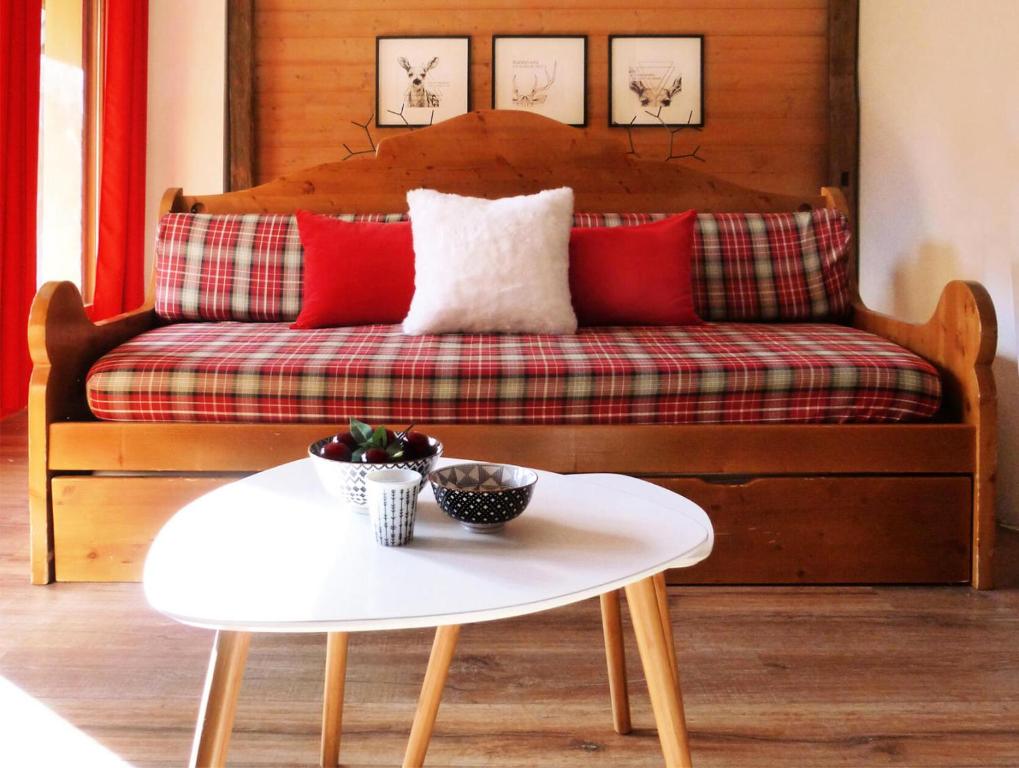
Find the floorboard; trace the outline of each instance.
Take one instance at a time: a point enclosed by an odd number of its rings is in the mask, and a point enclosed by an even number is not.
[[[695,766],[702,768],[893,766],[1019,766],[1019,536],[1002,530],[999,562],[1001,590],[982,593],[963,588],[670,588]],[[180,766],[186,761],[212,633],[180,626],[147,609],[139,584],[30,586],[28,582],[24,415],[0,423],[0,683],[7,681],[131,766]],[[662,764],[630,628],[626,628],[635,732],[625,737],[612,733],[597,601],[515,620],[464,627],[429,753],[428,766],[522,768],[536,766],[637,768]],[[231,748],[231,766],[312,765],[316,764],[325,642],[323,636],[256,636],[253,641]],[[354,635],[351,641],[341,758],[343,766],[394,766],[400,761],[431,641],[429,632],[412,631]],[[0,712],[0,732],[19,728],[26,711]],[[0,738],[0,765],[24,765],[11,754],[10,732]],[[44,738],[35,765],[52,765]]]

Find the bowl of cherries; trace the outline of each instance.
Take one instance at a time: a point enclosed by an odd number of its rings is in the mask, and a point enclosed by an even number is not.
[[[371,472],[384,469],[411,469],[422,475],[421,488],[426,484],[428,475],[442,454],[442,444],[434,438],[413,430],[413,424],[398,433],[381,426],[375,427],[353,418],[348,431],[318,440],[309,446],[308,453],[321,483],[330,494],[345,501],[359,512],[366,512],[365,478]]]

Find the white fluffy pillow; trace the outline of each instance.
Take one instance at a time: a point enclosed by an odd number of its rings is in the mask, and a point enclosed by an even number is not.
[[[489,200],[418,189],[407,192],[415,255],[415,293],[402,329],[409,335],[455,332],[527,332],[563,334],[576,332],[577,322],[571,303],[569,284],[569,244],[573,206],[573,191],[567,187],[531,195]]]

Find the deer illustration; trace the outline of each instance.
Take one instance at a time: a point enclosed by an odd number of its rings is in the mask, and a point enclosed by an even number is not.
[[[652,96],[652,90],[640,80],[631,80],[629,87],[637,96],[642,107],[646,107],[649,106]]]
[[[671,105],[674,95],[682,90],[682,77],[676,77],[670,87],[661,89],[658,95],[658,103],[665,108]]]
[[[538,82],[538,74],[534,75],[534,82],[530,93],[521,93],[518,89],[517,84],[516,75],[513,76],[513,96],[512,100],[515,105],[522,107],[530,107],[545,103],[549,94],[549,90],[555,81],[557,68],[557,61],[554,61],[551,76],[546,66],[544,70],[546,80],[544,85],[539,87]]]
[[[398,57],[398,63],[406,70],[409,82],[405,97],[405,105],[411,107],[440,107],[440,101],[439,96],[425,87],[424,83],[428,72],[438,64],[438,57],[434,57],[426,64],[422,66],[412,66],[405,57]]]
[[[682,77],[676,77],[668,88],[664,85],[652,86],[646,85],[643,80],[630,80],[629,89],[635,93],[642,107],[650,107],[652,100],[662,107],[669,107],[673,101],[673,97],[682,90]]]

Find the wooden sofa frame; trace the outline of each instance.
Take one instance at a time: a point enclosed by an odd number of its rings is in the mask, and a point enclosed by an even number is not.
[[[650,425],[590,426],[418,425],[442,438],[449,454],[530,465],[562,472],[617,472],[645,477],[697,500],[713,517],[717,533],[715,554],[699,567],[668,576],[673,583],[970,583],[979,588],[990,587],[995,518],[996,400],[991,367],[996,345],[995,315],[986,291],[975,283],[951,282],[928,323],[910,324],[876,313],[856,300],[850,323],[905,346],[936,364],[944,379],[944,409],[933,422],[883,425]],[[144,307],[102,322],[89,322],[78,290],[67,282],[45,284],[32,307],[29,332],[33,362],[29,408],[32,577],[34,583],[138,579],[147,545],[161,524],[182,504],[221,483],[303,455],[308,443],[342,425],[100,422],[90,415],[83,386],[88,369],[104,352],[161,323],[153,311],[153,290]],[[159,211],[226,213],[249,212],[377,212],[405,210],[405,191],[422,186],[486,197],[522,194],[565,184],[575,189],[577,210],[596,212],[651,211],[785,211],[846,204],[838,189],[824,188],[819,196],[800,198],[745,189],[673,162],[638,157],[582,131],[521,112],[478,112],[381,141],[375,157],[323,165],[254,188],[225,194],[191,196],[169,189]]]

